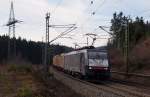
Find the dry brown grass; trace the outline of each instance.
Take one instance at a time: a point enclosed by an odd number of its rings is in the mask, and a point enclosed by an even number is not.
[[[132,50],[130,48],[129,59],[129,72],[134,73],[149,74],[150,74],[150,38],[148,38],[144,40],[139,42]],[[122,71],[122,72],[126,70],[126,65],[124,60],[123,53],[122,54],[121,50],[114,48],[109,51],[110,57],[110,64],[112,64],[112,70],[118,71]]]
[[[33,97],[30,95],[33,95],[36,90],[39,86],[37,85],[38,83],[34,80],[33,76],[29,73],[25,73],[19,72],[21,73],[17,72],[11,71],[8,72],[9,66],[5,67],[4,65],[2,68],[1,66],[1,72],[0,76],[1,74],[0,83],[0,97]]]
[[[35,71],[32,69],[34,71],[30,72],[26,72],[28,71],[27,67],[20,67],[21,66],[20,64],[18,68],[18,65],[2,65],[4,66],[0,66],[0,97],[81,97],[81,96],[77,94],[61,83],[52,77],[50,73],[49,76],[43,80],[43,77],[46,77],[42,75],[41,71]],[[23,70],[17,70],[21,68]],[[41,76],[36,76],[39,75]]]

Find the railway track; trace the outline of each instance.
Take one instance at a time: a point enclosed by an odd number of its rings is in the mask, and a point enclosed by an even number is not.
[[[130,82],[126,81],[125,81],[114,79],[109,79],[111,80],[100,81],[96,81],[92,82],[94,81],[88,81],[94,83],[98,85],[100,84],[101,85],[105,85],[113,88],[120,89],[124,91],[133,91],[134,93],[134,91],[138,93],[141,93],[150,95],[150,87],[146,86],[145,85],[132,82],[128,81]]]
[[[130,85],[135,86],[137,86],[137,84],[142,86],[145,87],[150,87],[150,75],[146,75],[134,73],[130,73],[126,74],[125,72],[121,72],[111,71],[112,79],[113,77],[113,83],[115,81],[116,82]]]
[[[141,77],[150,78],[150,75],[141,74],[133,73],[128,73],[128,74],[124,72],[111,71],[111,73],[115,73],[118,74],[123,75],[127,76],[125,75],[132,76]]]
[[[96,84],[75,78],[69,75],[65,74],[62,72],[56,70],[52,68],[51,70],[54,74],[55,78],[59,80],[72,89],[78,93],[81,94],[86,97],[150,97],[150,94],[143,91],[147,91],[149,90],[144,90],[142,91],[143,90],[136,88],[138,87],[134,87],[118,83],[111,81],[103,82],[105,81],[100,81],[100,82],[98,85],[96,82]]]
[[[133,86],[128,84],[128,82],[124,83],[119,83],[115,81],[111,80],[109,81],[104,82],[106,81],[102,81],[96,82],[96,84],[102,86],[100,85],[104,85],[111,88],[112,89],[120,91],[126,93],[133,95],[137,97],[150,97],[150,90],[147,88],[136,85],[135,87],[135,85]]]
[[[150,94],[150,87],[145,85],[146,84],[141,84],[134,82],[128,81],[124,81],[115,79],[111,79],[111,83],[114,84],[119,85],[117,84],[122,85],[126,88],[126,87],[130,87],[134,89],[134,91],[141,92],[145,93]]]
[[[113,91],[113,89],[121,92],[127,93],[131,95],[134,95],[136,97],[150,97],[150,88],[146,88],[138,85],[131,85],[131,83],[129,82],[124,82],[122,83],[121,81],[117,81],[112,79],[108,80],[101,81],[95,80],[86,80],[86,81],[96,84],[96,85],[101,87],[102,86],[110,87]]]

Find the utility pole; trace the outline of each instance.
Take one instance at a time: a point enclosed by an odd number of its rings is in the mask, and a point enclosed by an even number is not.
[[[89,43],[88,38],[87,36],[87,47]]]
[[[45,16],[46,22],[46,30],[45,41],[44,56],[44,68],[46,73],[48,73],[49,69],[48,62],[47,60],[49,59],[48,48],[48,47],[50,44],[51,43],[59,38],[60,38],[65,35],[77,28],[76,26],[75,28],[75,24],[61,25],[50,25],[49,22],[50,17],[50,13],[46,13],[46,18]],[[49,40],[49,29],[50,27],[55,28],[69,28],[67,30],[63,32],[59,35],[50,41]]]
[[[128,78],[129,70],[129,19],[127,19],[126,25],[125,38],[125,48],[124,52],[125,58],[126,70],[126,74]]]
[[[44,47],[45,45],[43,41],[43,36],[42,38],[41,49],[42,49],[41,54],[42,52],[41,56],[42,54],[42,61],[41,59],[42,62],[40,63],[44,64],[44,52],[45,48]]]
[[[48,57],[48,53],[49,39],[49,25],[50,13],[47,13],[45,19],[46,17],[46,30],[45,43],[45,49],[44,53],[45,51],[44,55],[44,59],[45,71],[48,72],[49,71],[49,67],[47,61]]]
[[[15,17],[14,11],[13,2],[11,2],[11,5],[9,18],[8,23],[5,25],[8,26],[9,30],[8,31],[8,53],[7,57],[9,61],[11,54],[11,41],[10,43],[11,34],[13,34],[13,49],[12,47],[13,51],[13,57],[17,56],[16,55],[16,42],[15,33],[16,23],[19,23],[23,21],[16,20]]]

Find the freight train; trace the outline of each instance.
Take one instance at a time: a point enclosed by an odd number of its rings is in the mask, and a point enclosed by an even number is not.
[[[89,78],[96,79],[94,78],[98,79],[103,78],[107,79],[110,78],[110,66],[108,62],[108,60],[107,51],[105,50],[88,49],[87,49],[83,49],[83,50],[72,51],[72,52],[62,54],[54,56],[53,59],[53,66],[60,70],[61,70],[66,73],[68,73],[75,76],[82,78]]]

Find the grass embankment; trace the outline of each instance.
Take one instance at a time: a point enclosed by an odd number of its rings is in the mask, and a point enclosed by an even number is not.
[[[48,74],[48,77],[44,76],[44,73],[41,73],[41,71],[33,69],[34,67],[30,65],[2,65],[4,66],[0,66],[0,97],[81,97],[81,96],[75,93],[67,87],[65,86],[54,78],[53,77],[51,74]]]
[[[0,71],[1,71],[0,74],[1,78],[0,76],[0,90],[1,94],[0,92],[0,97],[28,97],[26,96],[30,97],[32,95],[32,91],[37,91],[33,88],[35,87],[37,83],[34,83],[34,80],[32,76],[31,75],[31,67],[30,67],[26,65],[22,66],[16,65],[8,65],[6,66],[1,66]]]

